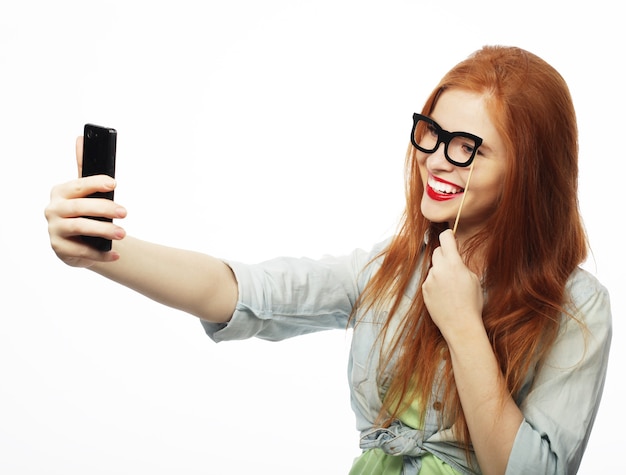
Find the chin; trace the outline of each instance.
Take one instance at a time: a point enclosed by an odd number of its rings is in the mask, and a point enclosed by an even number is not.
[[[424,217],[431,222],[436,223],[447,223],[450,227],[450,223],[454,223],[455,216],[450,215],[450,210],[441,209],[441,205],[432,206],[422,201],[421,210]]]

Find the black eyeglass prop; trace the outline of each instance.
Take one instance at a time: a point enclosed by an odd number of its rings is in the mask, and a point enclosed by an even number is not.
[[[447,161],[453,165],[459,167],[470,167],[470,169],[465,188],[455,220],[452,233],[456,234],[456,232],[462,208],[469,189],[469,185],[473,170],[474,160],[477,150],[482,143],[482,139],[475,135],[465,132],[450,132],[443,129],[436,122],[430,118],[421,114],[413,113],[413,126],[411,134],[411,142],[414,147],[425,153],[434,153],[443,142],[444,148],[444,155]]]

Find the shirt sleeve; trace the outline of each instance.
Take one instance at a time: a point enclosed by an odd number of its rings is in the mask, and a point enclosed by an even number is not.
[[[528,394],[520,406],[525,418],[518,431],[507,466],[506,475],[574,474],[580,464],[600,402],[606,374],[612,332],[609,296],[607,290],[593,277],[585,271],[578,270],[568,289],[572,299],[575,319],[565,317],[558,337],[547,359],[535,376]]]
[[[239,297],[235,312],[227,324],[217,324],[201,321],[205,331],[215,342],[244,339],[255,337],[275,341],[323,330],[347,328],[352,309],[361,290],[362,274],[370,258],[368,252],[357,250],[344,257],[327,257],[317,260],[305,258],[289,258],[283,257],[252,265],[235,262],[227,262],[233,271],[238,283]]]

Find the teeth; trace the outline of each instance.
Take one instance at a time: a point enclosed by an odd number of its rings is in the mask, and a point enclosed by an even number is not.
[[[454,194],[462,192],[463,190],[462,188],[435,180],[433,177],[429,177],[428,181],[428,185],[436,191],[440,193],[450,194]]]

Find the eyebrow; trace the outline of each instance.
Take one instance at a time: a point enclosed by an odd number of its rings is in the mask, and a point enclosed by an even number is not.
[[[483,140],[481,144],[478,148],[479,151],[485,152],[489,154],[493,153],[493,149]],[[448,130],[444,128],[443,128],[439,122],[431,115],[426,115],[426,117],[428,117],[432,120],[443,130]],[[460,131],[453,131],[453,130],[449,132],[461,132],[470,133],[472,132]],[[474,134],[472,135],[476,135],[478,134]]]
[[[452,133],[463,133],[478,136],[478,135],[471,132],[449,129],[444,128],[436,119],[430,115],[426,115],[429,119],[433,121],[439,128],[447,132]]]
[[[488,154],[493,153],[493,149],[483,141],[479,147],[478,148],[479,151],[487,152]]]

